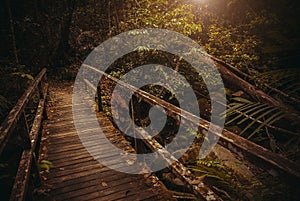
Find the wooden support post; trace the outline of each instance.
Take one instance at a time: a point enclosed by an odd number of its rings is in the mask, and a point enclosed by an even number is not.
[[[33,177],[33,186],[35,187],[40,186],[42,182],[41,177],[39,172],[38,163],[38,158],[36,154],[34,153],[36,152],[33,152],[33,156],[32,169],[31,169]]]
[[[98,112],[104,111],[103,110],[102,103],[101,90],[100,82],[97,87],[97,98]]]
[[[44,120],[47,120],[48,119],[47,110],[46,105],[47,107],[47,103],[48,89],[48,84],[46,81],[43,86],[42,91],[43,96],[40,98],[43,99],[45,101],[44,106],[43,112],[43,116]]]

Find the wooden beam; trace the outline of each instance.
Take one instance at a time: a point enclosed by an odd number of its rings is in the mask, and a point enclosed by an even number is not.
[[[32,163],[36,163],[35,158],[35,149],[39,136],[41,128],[43,118],[43,114],[45,105],[45,100],[41,99],[39,103],[35,118],[33,124],[32,128],[30,132],[31,145],[31,149],[27,150],[24,150],[22,154],[14,184],[12,190],[11,194],[10,201],[21,201],[25,200],[27,192],[28,185],[30,177]]]
[[[38,85],[41,81],[46,73],[46,69],[44,68],[38,75],[35,80],[32,84],[24,93],[17,103],[9,113],[8,115],[0,127],[0,155],[1,155],[9,139],[12,132],[15,128],[29,100],[37,89]]]
[[[263,91],[257,88],[248,82],[238,76],[226,68],[222,63],[218,62],[215,62],[216,66],[218,69],[220,73],[222,78],[232,85],[238,87],[252,97],[253,99],[257,100],[262,103],[266,103],[271,106],[278,108],[286,113],[285,118],[292,121],[300,121],[300,118],[298,114],[294,112],[295,111],[291,108],[286,106],[279,101],[273,98],[267,94]]]
[[[10,198],[10,201],[24,201],[26,197],[27,193],[28,183],[31,171],[31,168],[33,153],[31,149],[27,150],[25,150],[23,151],[19,165],[19,166],[13,187]]]
[[[183,181],[187,188],[196,195],[199,199],[204,201],[209,200],[213,200],[217,201],[222,200],[219,196],[214,193],[208,186],[203,183],[202,179],[200,179],[195,176],[181,163],[170,153],[163,147],[143,129],[136,129],[137,133],[142,137],[142,139],[150,149],[154,152],[158,153],[164,161],[168,164],[170,164],[169,169],[171,169],[172,173],[178,177],[181,181]]]
[[[262,161],[278,170],[282,171],[290,176],[300,180],[300,169],[299,165],[289,160],[282,156],[272,152],[269,150],[252,142],[229,131],[224,128],[222,133],[217,133],[212,130],[212,133],[220,137],[220,143],[227,148],[237,149],[243,152],[248,154],[252,157],[259,159]],[[211,124],[211,122],[194,115],[163,100],[155,96],[128,84],[110,75],[94,67],[89,65],[83,64],[83,66],[92,70],[108,78],[122,86],[134,92],[137,97],[142,99],[146,102],[152,105],[159,105],[166,110],[168,115],[174,117],[179,116],[184,119],[189,123],[195,124],[204,130],[208,130]]]

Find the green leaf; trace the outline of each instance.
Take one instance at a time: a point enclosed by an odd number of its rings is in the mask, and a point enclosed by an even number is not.
[[[34,78],[32,75],[22,72],[14,72],[16,73],[12,73],[12,75],[16,75],[21,77],[24,78],[29,79],[27,80],[32,80],[33,82]]]
[[[264,113],[262,114],[258,117],[255,119],[261,119],[265,117],[270,113],[275,111],[279,109],[276,108],[271,108],[273,109],[268,110]],[[253,126],[256,121],[253,121],[249,124],[248,125],[245,129],[244,127],[244,129],[240,134],[240,135],[244,134],[247,130]]]
[[[256,111],[248,115],[254,118],[256,114],[258,114],[266,110],[273,108],[274,107],[268,106],[270,107],[265,107],[264,105],[260,105],[264,108],[259,107],[259,106],[254,108],[253,107],[251,111],[248,111],[244,114],[247,114],[253,111],[253,110]],[[244,119],[238,122],[237,124],[239,125],[246,121],[248,118],[244,118]]]
[[[283,112],[279,111],[279,112],[273,115],[263,122],[263,124],[262,124],[253,132],[248,136],[248,139],[252,138],[254,134],[255,134],[263,127],[269,124],[270,125],[279,120],[283,118],[286,115]]]
[[[47,160],[42,160],[41,162],[42,164],[46,164],[52,166],[53,166],[53,163]]]

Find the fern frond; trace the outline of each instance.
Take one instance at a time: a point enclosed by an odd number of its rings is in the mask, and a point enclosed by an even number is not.
[[[252,136],[253,138],[253,135],[260,131],[260,129],[267,125],[271,125],[277,121],[283,118],[286,115],[282,112],[280,111],[270,117],[261,124],[260,124],[258,128],[248,136],[248,138],[249,140]]]
[[[260,116],[255,119],[259,120],[257,119],[262,119],[268,115],[269,114],[277,110],[277,108],[272,108],[268,110],[267,111],[260,115],[258,115]],[[253,121],[249,124],[248,124],[240,134],[241,135],[242,135],[257,122],[255,121]],[[266,124],[269,125],[271,124]]]
[[[230,120],[226,122],[226,125],[229,125],[233,123],[240,125],[247,124],[239,134],[239,135],[243,135],[247,132],[251,130],[251,133],[247,135],[249,139],[259,132],[263,127],[274,128],[278,128],[274,126],[274,123],[284,118],[287,114],[276,107],[267,105],[263,103],[257,102],[253,102],[249,100],[242,98],[234,98],[232,103],[228,104],[228,107],[226,115]],[[295,135],[296,134],[281,128],[276,129],[282,131]],[[257,123],[258,127],[253,131],[252,127],[253,128]]]
[[[244,114],[247,114],[253,111],[254,110],[254,112],[250,115],[254,117],[255,115],[272,108],[273,107],[269,106],[265,107],[265,105],[262,105],[254,108],[252,108],[254,109],[250,111],[246,111],[248,112]],[[243,123],[248,119],[245,118],[241,120],[237,123],[239,125]]]
[[[266,105],[264,104],[260,105],[262,104],[248,104],[247,107],[238,108],[235,110],[239,110],[240,112],[241,113],[234,118],[227,122],[227,124],[229,124],[239,119],[244,116],[246,115],[244,114],[251,114],[252,111],[257,111],[255,112],[265,110]],[[250,115],[253,116],[255,115]]]

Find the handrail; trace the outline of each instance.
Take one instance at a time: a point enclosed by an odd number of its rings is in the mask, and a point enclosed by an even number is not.
[[[0,127],[0,155],[2,154],[3,150],[7,143],[10,136],[10,135],[15,128],[29,100],[32,96],[39,84],[46,74],[46,70],[45,68],[41,70],[41,71],[35,79],[35,80],[30,87],[26,90],[13,108],[9,113],[4,121]]]
[[[37,148],[40,141],[42,124],[43,119],[45,116],[45,106],[47,94],[48,86],[46,79],[46,67],[39,72],[34,81],[30,86],[23,94],[17,103],[9,113],[7,117],[2,124],[0,128],[0,155],[2,155],[9,142],[11,137],[15,130],[21,126],[23,127],[23,132],[18,132],[17,135],[19,135],[25,143],[22,151],[20,160],[18,166],[17,174],[16,174],[13,186],[11,190],[10,201],[22,201],[29,197],[27,192],[30,178],[30,175],[36,174],[36,181],[31,183],[39,183],[40,181],[39,174],[37,166],[37,162],[38,152]],[[31,130],[29,131],[28,125],[26,117],[25,110],[30,100],[37,91],[39,95],[39,102]]]
[[[201,200],[206,201],[208,196],[212,200],[219,201],[223,200],[217,195],[207,186],[203,183],[202,179],[197,179],[183,164],[173,157],[171,153],[166,150],[153,138],[146,131],[142,130],[137,130],[137,134],[141,136],[146,145],[153,151],[157,151],[157,153],[169,164],[173,164],[170,167],[171,171],[186,184],[186,187],[192,192]],[[85,79],[83,81],[89,89],[90,89],[94,92],[97,92],[98,110],[99,112],[102,111],[101,92],[100,84],[96,88],[89,80]],[[113,80],[117,78],[115,78],[103,72],[103,76],[104,75],[109,78]],[[128,86],[135,88],[133,86],[129,85]]]
[[[223,129],[222,134],[211,132],[220,137],[219,143],[234,152],[242,152],[244,156],[249,158],[253,157],[259,160],[260,165],[274,168],[278,170],[282,171],[292,178],[300,181],[300,169],[299,165],[295,163],[280,155],[274,153],[269,150],[246,139],[237,135],[230,131]],[[135,92],[135,94],[137,97],[142,99],[150,105],[157,104],[164,108],[168,111],[168,116],[177,115],[181,117],[198,126],[203,129],[208,130],[210,123],[206,120],[196,116],[161,99],[155,96],[128,84],[123,82],[112,76],[92,66],[84,64],[83,66],[96,72],[100,74],[126,88]],[[98,103],[98,108],[102,107],[102,102]],[[98,96],[101,92],[97,92]]]

